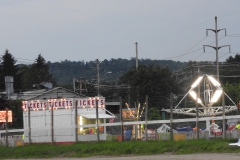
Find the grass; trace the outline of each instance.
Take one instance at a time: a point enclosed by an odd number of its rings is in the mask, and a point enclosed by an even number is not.
[[[33,144],[24,146],[14,147],[8,147],[0,146],[0,159],[21,158],[41,158],[64,157],[78,157],[101,156],[108,156],[131,155],[149,155],[169,153],[176,154],[182,154],[205,153],[240,153],[240,147],[236,146],[230,146],[227,144],[237,142],[237,139],[224,140],[220,139],[206,140],[200,139],[202,140],[171,141],[150,141],[144,142],[140,141],[120,142],[112,141],[114,142],[108,142],[104,141],[98,142],[81,142],[76,144],[64,145],[37,144]]]

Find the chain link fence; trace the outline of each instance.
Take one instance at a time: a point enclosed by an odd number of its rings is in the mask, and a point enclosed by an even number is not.
[[[114,105],[106,105],[106,107],[99,107],[93,106],[89,108],[80,108],[74,105],[68,108],[59,109],[51,107],[44,110],[23,110],[22,114],[23,124],[24,128],[20,129],[8,128],[8,125],[15,122],[8,122],[7,117],[5,117],[7,126],[0,131],[1,140],[0,145],[7,146],[19,146],[25,143],[73,143],[87,141],[98,141],[102,140],[107,141],[126,141],[130,135],[130,140],[135,141],[158,140],[158,141],[167,140],[186,140],[201,139],[224,138],[239,138],[240,136],[238,130],[225,130],[226,137],[223,137],[223,130],[220,126],[223,119],[235,119],[239,118],[239,115],[212,117],[206,117],[198,118],[199,124],[199,129],[196,129],[196,118],[192,116],[185,116],[178,114],[170,115],[170,113],[162,112],[162,108],[169,108],[171,104],[168,97],[164,97],[164,101],[158,97],[155,98],[146,96],[146,97],[136,99],[126,100],[120,98],[118,103]],[[209,125],[213,119],[219,128],[214,128]],[[115,118],[112,117],[111,113],[114,113]],[[96,117],[96,113],[100,113],[98,117]],[[90,114],[85,114],[88,110]],[[232,126],[236,125],[235,121],[232,125]]]

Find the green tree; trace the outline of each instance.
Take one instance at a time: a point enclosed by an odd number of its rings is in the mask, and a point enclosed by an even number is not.
[[[23,116],[22,101],[20,100],[9,100],[7,103],[7,105],[10,111],[11,109],[12,113],[12,123],[10,125],[11,128],[22,129],[23,127]]]
[[[225,87],[224,85],[223,87],[224,91],[228,94],[229,98],[230,96],[233,101],[237,104],[239,100],[240,102],[240,83],[236,84],[232,84],[226,83]],[[225,100],[226,105],[232,105],[232,101],[231,103],[227,97]]]
[[[161,120],[161,117],[159,109],[155,108],[151,108],[149,109],[148,120]]]
[[[162,96],[164,97],[169,96],[171,92],[175,94],[179,93],[180,92],[180,88],[172,74],[172,71],[167,67],[162,67],[159,65],[149,64],[151,65],[141,65],[139,66],[137,72],[134,67],[128,71],[124,74],[120,76],[120,79],[119,84],[129,84],[131,87],[131,97],[144,97],[147,95],[150,97],[154,97],[158,96],[158,97]]]
[[[33,64],[28,67],[21,68],[24,73],[23,80],[23,85],[25,89],[31,89],[33,86],[33,84],[39,84],[43,82],[50,82],[54,85],[53,86],[57,85],[55,80],[56,79],[52,78],[52,74],[49,73],[49,67],[44,58],[43,58],[40,53],[37,58]]]
[[[234,84],[234,83],[236,84],[240,82],[239,80],[240,70],[240,64],[239,66],[240,60],[240,55],[238,54],[236,54],[235,57],[230,56],[230,57],[226,59],[226,63],[223,65],[224,67],[225,68],[221,67],[220,68],[220,76],[221,74],[223,78],[222,79],[221,83],[224,84],[228,82],[229,83]]]
[[[13,57],[11,53],[9,53],[8,49],[6,49],[4,55],[3,54],[0,60],[1,61],[0,66],[0,88],[1,90],[5,90],[5,80],[4,80],[6,76],[12,76],[14,79],[14,87],[15,91],[20,89],[21,87],[20,75],[18,66],[16,64],[17,60]]]
[[[236,54],[234,58],[231,56],[225,60],[227,61],[225,62],[229,62],[227,63],[232,62],[240,62],[240,55],[238,54]]]

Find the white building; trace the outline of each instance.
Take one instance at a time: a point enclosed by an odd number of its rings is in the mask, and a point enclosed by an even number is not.
[[[106,140],[106,127],[100,125],[106,123],[106,119],[115,118],[115,115],[114,115],[105,109],[105,97],[85,97],[63,88],[60,87],[49,90],[45,90],[44,92],[32,93],[29,96],[29,98],[25,97],[22,105],[24,112],[23,111],[24,131],[24,142],[28,144],[30,140],[32,143],[56,143],[73,143],[79,141],[89,141]],[[96,113],[96,112],[98,112],[98,118]],[[98,109],[95,107],[98,106]]]

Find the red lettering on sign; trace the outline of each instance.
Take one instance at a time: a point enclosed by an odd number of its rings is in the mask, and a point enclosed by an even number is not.
[[[104,100],[100,100],[100,105],[104,105]]]

